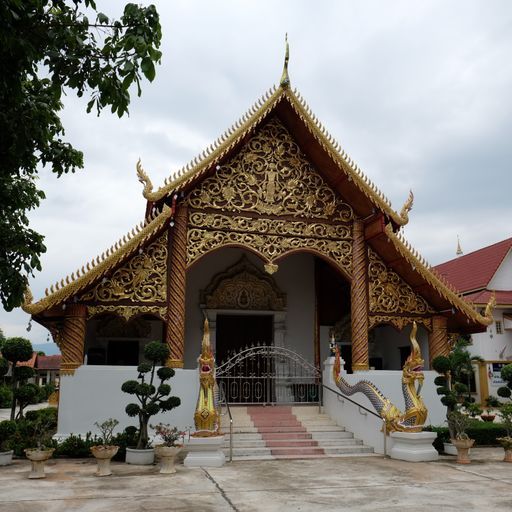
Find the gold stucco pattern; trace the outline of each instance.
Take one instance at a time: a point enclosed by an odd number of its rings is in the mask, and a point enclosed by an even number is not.
[[[410,286],[395,272],[385,265],[381,258],[371,249],[369,249],[369,263],[368,267],[369,283],[369,293],[370,311],[376,313],[394,313],[419,314],[434,313],[434,311],[422,297],[414,292]]]
[[[311,165],[301,151],[298,145],[277,118],[273,118],[249,140],[239,153],[228,162],[220,167],[213,176],[204,180],[189,196],[190,207],[200,209],[205,207],[236,212],[254,212],[266,215],[290,215],[310,219],[330,219],[336,221],[350,221],[353,216],[352,208],[340,199]]]
[[[104,277],[100,283],[80,297],[80,301],[86,301],[109,302],[123,300],[129,300],[135,302],[166,302],[167,231],[163,235],[146,247],[144,251],[131,258],[128,262],[119,268],[109,277]]]

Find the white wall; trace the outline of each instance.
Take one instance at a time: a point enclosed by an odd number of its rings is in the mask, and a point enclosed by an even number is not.
[[[489,283],[486,289],[495,290],[512,290],[512,250],[509,251],[498,268],[496,272]]]
[[[284,340],[284,346],[298,352],[313,364],[314,360],[313,339],[314,335],[314,260],[311,254],[300,253],[292,255],[279,262],[279,269],[273,276],[278,286],[287,296],[287,303]],[[256,256],[250,252],[235,248],[224,248],[213,252],[203,258],[187,272],[185,342],[185,368],[192,368],[196,366],[200,350],[204,318],[200,306],[200,291],[206,288],[216,274],[224,271],[238,261],[243,253],[246,257],[263,271],[263,262]]]
[[[324,411],[339,425],[345,427],[366,444],[373,447],[377,453],[384,453],[384,437],[382,431],[382,420],[366,412],[361,413],[360,409],[347,400],[340,399],[337,395],[324,388]],[[402,371],[368,371],[366,372],[359,372],[349,375],[343,372],[344,379],[352,385],[361,380],[367,380],[371,382],[403,412],[405,405],[401,385]],[[446,408],[442,405],[436,392],[436,387],[433,382],[437,374],[432,371],[424,371],[425,378],[421,395],[428,410],[426,425],[443,425],[446,415]],[[335,358],[329,358],[324,364],[323,383],[337,391],[332,374],[332,365]],[[369,409],[374,410],[368,398],[363,393],[358,393],[349,397]],[[387,450],[388,454],[392,444],[391,439],[388,435]]]
[[[125,408],[128,403],[136,402],[133,396],[121,391],[121,384],[128,380],[136,379],[137,372],[135,367],[118,366],[82,366],[78,368],[73,376],[61,376],[58,421],[57,437],[65,437],[72,433],[84,435],[88,432],[99,433],[93,422],[100,423],[109,418],[116,418],[120,423],[115,432],[122,431],[126,426],[133,425],[138,426],[137,418],[130,418],[125,412]],[[179,396],[182,402],[180,406],[173,410],[152,417],[150,423],[155,424],[160,422],[168,423],[181,429],[194,425],[193,416],[195,409],[199,386],[198,370],[186,370],[176,369],[176,375],[167,382],[171,385],[171,396]]]

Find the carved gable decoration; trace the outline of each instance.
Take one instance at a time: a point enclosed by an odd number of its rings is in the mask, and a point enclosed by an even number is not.
[[[373,313],[385,313],[414,314],[434,313],[434,311],[425,300],[419,295],[395,272],[389,269],[377,254],[371,249],[369,249],[369,291],[370,311]]]
[[[289,133],[277,118],[273,118],[252,137],[236,156],[218,169],[214,175],[204,180],[189,196],[189,205],[196,209],[211,208],[225,211],[240,212],[254,212],[266,215],[292,215],[297,217],[321,219],[336,221],[350,221],[353,217],[352,208],[341,200],[312,166]]]
[[[128,322],[123,318],[110,315],[99,319],[96,328],[96,336],[103,337],[146,338],[151,334],[151,326],[148,321],[141,318],[134,319]]]
[[[122,266],[114,271],[112,275],[104,279],[98,284],[79,298],[80,301],[109,302],[123,301],[128,300],[135,303],[140,302],[144,303],[165,302],[167,282],[166,272],[167,256],[167,232],[146,247],[144,252],[133,257]]]
[[[201,303],[209,309],[232,309],[255,310],[284,310],[286,306],[286,294],[279,290],[273,278],[263,272],[248,260],[245,254],[236,264],[214,277],[209,285],[201,294]]]

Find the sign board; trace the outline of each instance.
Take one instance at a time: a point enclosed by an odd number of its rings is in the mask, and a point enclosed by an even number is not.
[[[506,365],[510,363],[491,363],[492,371],[491,381],[492,385],[499,386],[503,385],[506,383],[502,380],[501,375],[501,369]]]

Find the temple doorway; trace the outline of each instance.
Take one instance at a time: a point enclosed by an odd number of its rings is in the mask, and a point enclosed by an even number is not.
[[[235,353],[240,351],[253,345],[272,345],[273,341],[273,315],[263,314],[254,314],[250,315],[244,314],[217,314],[216,329],[216,360],[219,365],[224,362]]]

